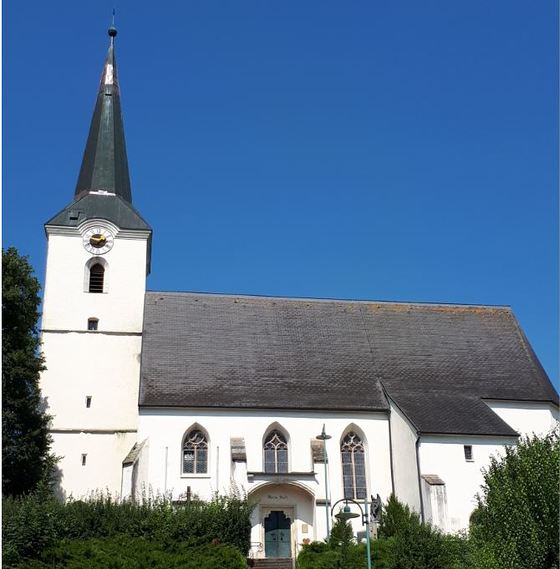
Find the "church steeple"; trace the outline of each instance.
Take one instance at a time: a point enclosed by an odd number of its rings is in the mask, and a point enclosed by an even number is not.
[[[93,115],[74,197],[79,198],[90,192],[101,190],[119,196],[127,202],[132,203],[131,191],[120,98],[115,53],[115,39],[117,32],[115,27],[111,26],[108,31],[110,43],[102,74]]]
[[[150,268],[152,229],[132,204],[131,190],[120,99],[115,53],[115,38],[117,31],[112,24],[108,31],[110,43],[102,74],[94,111],[73,201],[44,224],[48,234],[54,234],[62,228],[66,236],[68,228],[76,228],[77,232],[83,234],[89,229],[87,223],[97,223],[96,227],[101,227],[107,221],[119,230],[112,236],[116,238],[126,233],[129,238],[147,239],[146,262],[147,274]]]

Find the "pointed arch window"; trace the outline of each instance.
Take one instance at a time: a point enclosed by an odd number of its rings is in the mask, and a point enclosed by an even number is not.
[[[341,445],[341,451],[343,474],[344,494],[344,498],[355,499],[364,499],[367,493],[365,469],[365,450],[363,441],[354,431],[350,431],[342,440]]]
[[[278,430],[273,430],[268,435],[265,440],[263,447],[264,451],[264,471],[267,473],[288,473],[288,447],[285,435]]]
[[[208,472],[208,438],[200,429],[193,429],[187,433],[184,440],[183,447],[183,474],[204,474]]]
[[[101,263],[97,263],[92,265],[89,272],[89,293],[104,293],[104,285],[105,269]]]

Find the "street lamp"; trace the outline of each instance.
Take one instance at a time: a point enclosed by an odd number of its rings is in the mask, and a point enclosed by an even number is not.
[[[330,538],[330,526],[329,503],[328,473],[328,458],[326,445],[326,441],[332,438],[331,436],[326,434],[325,424],[323,424],[322,432],[315,438],[318,440],[322,440],[323,442],[324,467],[325,473],[325,506],[326,518],[327,540]]]
[[[363,503],[364,507],[363,510],[359,502],[349,498],[344,498],[337,501],[333,506],[331,510],[331,515],[333,514],[335,506],[341,502],[345,502],[344,508],[337,514],[334,517],[345,522],[351,519],[360,517],[360,514],[354,513],[352,512],[349,504],[350,502],[357,505],[360,510],[362,522],[366,529],[366,544],[367,566],[368,569],[372,569],[371,562],[371,553],[370,538],[368,506],[367,498],[365,498]]]
[[[346,504],[343,509],[341,509],[339,513],[334,516],[335,517],[340,520],[345,522],[351,519],[355,518],[360,517],[360,514],[355,513],[351,512],[350,505]]]

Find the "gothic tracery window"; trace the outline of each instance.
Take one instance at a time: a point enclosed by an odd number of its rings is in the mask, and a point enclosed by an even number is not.
[[[183,447],[183,474],[204,474],[208,472],[208,441],[206,436],[200,429],[193,429],[187,433],[184,440]]]
[[[341,443],[341,451],[343,472],[344,498],[355,499],[364,499],[367,493],[365,469],[365,451],[363,442],[359,436],[352,430],[343,439]]]
[[[264,443],[264,471],[268,473],[288,473],[288,447],[286,438],[279,430],[273,430],[268,435]]]

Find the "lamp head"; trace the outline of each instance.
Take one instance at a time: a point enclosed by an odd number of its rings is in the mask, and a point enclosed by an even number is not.
[[[330,439],[332,438],[331,436],[326,434],[325,425],[324,423],[323,426],[321,434],[317,435],[316,438],[317,440],[321,440],[325,441]]]
[[[350,505],[346,504],[343,509],[341,509],[339,513],[335,515],[336,518],[343,521],[347,521],[351,519],[359,517],[359,514],[351,512]]]

